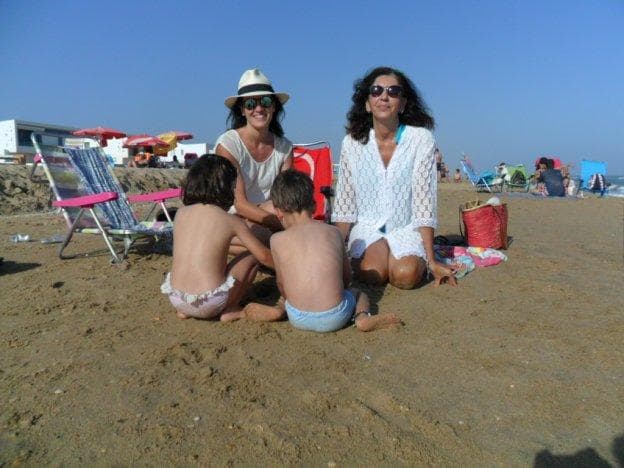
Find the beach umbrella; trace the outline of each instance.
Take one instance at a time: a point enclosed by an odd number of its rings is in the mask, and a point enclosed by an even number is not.
[[[126,142],[123,146],[127,148],[132,147],[150,147],[154,148],[163,147],[168,147],[169,145],[167,142],[157,137],[144,134],[140,135],[135,135],[127,138]]]
[[[191,139],[194,137],[191,133],[179,131],[170,131],[158,135],[158,137],[169,144],[168,148],[160,147],[155,150],[156,154],[161,155],[166,155],[170,151],[175,149],[178,141]]]
[[[188,140],[193,138],[193,136],[192,134],[188,132],[176,131],[172,131],[167,133],[174,133],[176,137],[177,141]]]
[[[110,128],[98,126],[99,127],[81,129],[76,131],[72,132],[73,135],[78,136],[91,136],[97,138],[101,146],[103,147],[107,146],[107,140],[114,138],[122,138],[127,136],[126,133]]]

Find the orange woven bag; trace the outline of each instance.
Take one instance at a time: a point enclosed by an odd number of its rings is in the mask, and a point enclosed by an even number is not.
[[[486,204],[478,200],[465,203],[460,206],[460,232],[464,238],[468,246],[498,249],[507,249],[508,245],[507,231],[508,217],[507,204],[495,205]],[[462,221],[464,226],[465,234],[462,231],[461,227]]]

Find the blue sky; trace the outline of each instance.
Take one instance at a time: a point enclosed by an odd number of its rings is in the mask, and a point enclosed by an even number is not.
[[[213,142],[225,128],[226,110],[222,100],[235,92],[242,71],[259,66],[272,81],[277,90],[291,93],[284,125],[288,137],[297,142],[326,139],[338,155],[354,80],[376,65],[389,65],[403,70],[417,84],[437,122],[436,137],[450,167],[456,167],[463,151],[471,157],[479,171],[500,162],[530,164],[538,155],[554,155],[577,166],[582,157],[607,161],[610,174],[624,174],[624,0],[474,1],[325,1],[140,1],[0,0],[0,120],[11,118],[84,127],[103,125],[134,133],[158,133],[173,129],[194,132],[197,141]]]

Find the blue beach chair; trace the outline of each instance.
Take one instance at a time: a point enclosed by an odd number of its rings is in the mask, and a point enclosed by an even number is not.
[[[501,192],[503,187],[503,179],[498,176],[494,171],[486,171],[480,174],[477,174],[472,165],[471,161],[466,156],[460,160],[460,163],[464,172],[477,191],[483,191],[492,192],[497,191]]]
[[[606,162],[591,160],[582,159],[580,164],[581,178],[581,189],[587,191],[591,191],[590,183],[592,178],[592,175],[596,174],[600,174],[604,177],[606,177],[607,171],[607,167]]]
[[[75,233],[97,234],[101,235],[112,257],[111,262],[120,264],[125,258],[130,248],[138,238],[157,239],[171,237],[173,226],[171,222],[139,221],[136,217],[129,202],[133,200],[141,202],[149,201],[161,206],[166,200],[180,196],[180,189],[174,189],[143,195],[127,196],[108,164],[105,156],[100,148],[79,149],[62,146],[40,144],[38,134],[33,133],[31,137],[37,153],[37,161],[41,164],[56,199],[52,204],[60,208],[68,226],[68,232],[59,251],[59,258],[64,259],[76,257],[64,255],[64,251]],[[120,254],[112,243],[116,241],[123,241],[123,250]]]

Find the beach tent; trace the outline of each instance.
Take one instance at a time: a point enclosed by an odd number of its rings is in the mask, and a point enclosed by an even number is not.
[[[518,188],[524,191],[528,191],[529,187],[529,182],[530,176],[524,165],[520,164],[515,165],[506,165],[504,169],[504,175],[502,172],[504,183],[504,188],[510,190]]]

